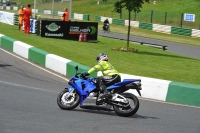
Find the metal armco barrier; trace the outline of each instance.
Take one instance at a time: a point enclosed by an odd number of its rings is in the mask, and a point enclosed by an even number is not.
[[[159,44],[150,44],[151,43],[139,42],[141,45],[146,45],[146,46],[155,47],[155,48],[162,49],[162,50],[167,51],[168,47],[164,45],[159,45]],[[138,43],[138,42],[137,42]]]

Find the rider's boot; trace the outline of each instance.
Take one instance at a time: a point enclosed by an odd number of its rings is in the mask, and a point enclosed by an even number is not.
[[[103,104],[104,101],[112,98],[112,96],[108,90],[106,90],[106,86],[101,86],[105,88],[100,88],[105,91],[102,92],[104,93],[100,93],[96,101],[97,104],[99,105]]]
[[[112,96],[108,90],[106,89],[105,89],[102,96],[101,95],[101,99],[106,100],[113,98],[112,97]]]

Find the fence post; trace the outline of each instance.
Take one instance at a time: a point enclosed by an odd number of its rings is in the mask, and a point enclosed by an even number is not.
[[[199,30],[200,30],[200,16],[199,16]],[[200,15],[200,14],[199,14]]]
[[[133,13],[135,14],[134,17],[134,21],[136,21],[136,11]]]
[[[151,12],[151,21],[150,21],[152,24],[153,13],[153,9]]]
[[[183,19],[183,12],[181,15],[181,20],[180,27],[182,27]]]
[[[113,18],[113,10],[111,13],[111,18]]]
[[[167,12],[165,12],[165,20],[164,25],[166,25],[167,16]]]
[[[120,13],[120,19],[122,19],[122,8],[119,10],[121,10]]]

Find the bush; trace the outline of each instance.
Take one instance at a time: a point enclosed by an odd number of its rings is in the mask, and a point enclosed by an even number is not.
[[[129,46],[128,51],[126,47],[124,47],[118,46],[120,47],[112,48],[112,50],[116,51],[129,52],[137,53],[138,51],[138,49],[133,48],[135,47],[130,47]]]

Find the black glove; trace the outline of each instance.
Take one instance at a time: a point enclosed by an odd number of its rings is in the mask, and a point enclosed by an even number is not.
[[[91,75],[87,72],[83,72],[82,74],[81,72],[81,77],[85,77]]]

